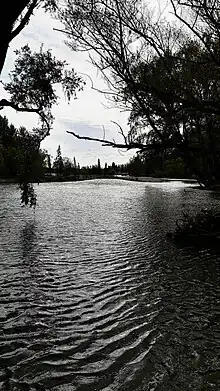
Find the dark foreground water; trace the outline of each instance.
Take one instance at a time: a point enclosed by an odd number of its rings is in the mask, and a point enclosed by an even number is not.
[[[220,390],[220,257],[215,249],[201,248],[197,249],[176,247],[166,239],[165,232],[173,227],[184,203],[190,209],[218,203],[211,193],[199,191],[192,187],[184,191],[184,185],[180,183],[150,184],[111,180],[94,181],[76,183],[41,184],[37,189],[39,205],[35,213],[31,210],[19,207],[19,198],[15,185],[1,185],[0,193],[0,379],[3,380],[5,366],[11,371],[11,389],[25,389],[37,390],[41,384],[47,389],[69,391],[149,391]]]

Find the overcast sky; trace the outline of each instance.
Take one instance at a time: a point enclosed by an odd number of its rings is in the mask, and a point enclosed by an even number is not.
[[[127,131],[127,114],[123,113],[116,109],[108,109],[103,106],[110,104],[105,100],[103,95],[91,89],[91,83],[89,79],[83,76],[87,84],[84,90],[78,94],[78,100],[72,100],[69,105],[60,94],[59,104],[53,108],[53,114],[55,118],[53,129],[50,136],[42,143],[42,147],[48,150],[51,155],[55,158],[57,147],[60,143],[62,155],[73,159],[74,155],[81,165],[91,165],[96,163],[99,157],[103,166],[106,161],[109,165],[114,161],[119,164],[127,162],[131,156],[135,154],[135,151],[129,152],[121,151],[108,147],[103,147],[98,143],[80,140],[78,140],[72,136],[67,134],[66,130],[74,130],[77,134],[93,137],[103,137],[103,126],[105,127],[106,133],[106,138],[110,140],[114,139],[123,142],[122,138],[118,133],[117,127],[111,123],[111,120],[118,122]],[[61,33],[53,31],[53,27],[60,27],[59,22],[52,19],[49,15],[45,14],[42,10],[38,10],[21,34],[12,41],[2,75],[2,81],[8,80],[8,73],[12,70],[15,57],[14,50],[28,43],[32,50],[39,50],[41,44],[44,44],[45,49],[52,49],[52,53],[60,60],[66,60],[76,71],[90,75],[96,87],[104,87],[102,79],[98,76],[94,67],[89,63],[86,53],[76,53],[70,50],[64,43],[64,37]],[[24,125],[29,129],[37,125],[38,118],[35,114],[25,113],[17,113],[12,109],[6,108],[1,111],[0,115],[6,115],[10,121],[16,126]],[[1,98],[7,97],[2,87],[0,87]]]

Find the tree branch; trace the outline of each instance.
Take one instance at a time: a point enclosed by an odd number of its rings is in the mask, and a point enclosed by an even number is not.
[[[117,122],[113,121],[111,121],[112,123],[118,126],[120,130],[119,133],[120,134],[123,136],[125,143],[125,145],[128,145],[127,140],[127,138],[124,133],[122,128]]]
[[[123,143],[116,143],[116,142],[104,139],[96,138],[85,136],[81,136],[72,131],[67,131],[67,133],[72,135],[78,139],[82,140],[93,141],[102,143],[102,146],[109,146],[115,148],[131,150],[132,149],[138,149],[144,151],[158,149],[156,150],[163,149],[173,149],[171,148],[179,149],[183,149],[183,145],[179,143],[173,143],[170,139],[166,142],[160,143],[156,143],[146,144],[135,142],[125,144]]]
[[[49,133],[50,135],[51,125],[50,121],[42,110],[41,108],[30,108],[20,107],[16,104],[5,99],[1,99],[0,102],[0,110],[1,110],[5,107],[10,107],[19,112],[25,112],[34,113],[38,114],[41,119],[42,123],[42,128],[43,132],[42,133],[40,138],[39,136],[39,147],[42,140],[43,141],[47,135],[48,137]]]
[[[176,8],[174,0],[170,0],[171,4],[172,5],[175,17],[189,29],[202,43],[206,49],[209,53],[211,58],[212,58],[213,62],[219,65],[219,61],[213,53],[210,47],[206,42],[202,35],[202,32],[197,31],[194,25],[192,25],[185,19],[180,16],[177,11],[177,6]],[[179,4],[181,4],[180,2]]]
[[[5,107],[10,107],[17,111],[24,112],[30,112],[40,114],[41,109],[39,108],[30,108],[20,107],[16,104],[5,99],[1,99],[0,102],[0,110],[2,110],[4,106]]]

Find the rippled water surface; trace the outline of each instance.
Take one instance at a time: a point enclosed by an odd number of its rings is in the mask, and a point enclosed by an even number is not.
[[[35,212],[19,206],[19,195],[15,185],[1,185],[0,192],[0,385],[4,378],[6,366],[10,372],[11,384],[17,388],[38,390],[41,384],[45,389],[69,391],[128,391],[220,390],[220,257],[216,250],[202,247],[197,249],[176,247],[165,238],[166,231],[173,228],[182,208],[197,209],[209,205],[216,205],[220,202],[210,192],[203,192],[180,183],[140,183],[117,180],[95,180],[86,182],[70,183],[42,184],[37,188],[39,204]]]

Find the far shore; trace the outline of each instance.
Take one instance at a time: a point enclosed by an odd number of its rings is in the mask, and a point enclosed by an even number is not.
[[[181,182],[192,184],[194,184],[198,183],[196,179],[184,179],[177,178],[179,179],[169,178],[161,178],[151,177],[137,176],[133,176],[125,175],[127,176],[121,175],[115,175],[115,178],[119,179],[132,181],[147,182],[172,182],[176,181]]]

